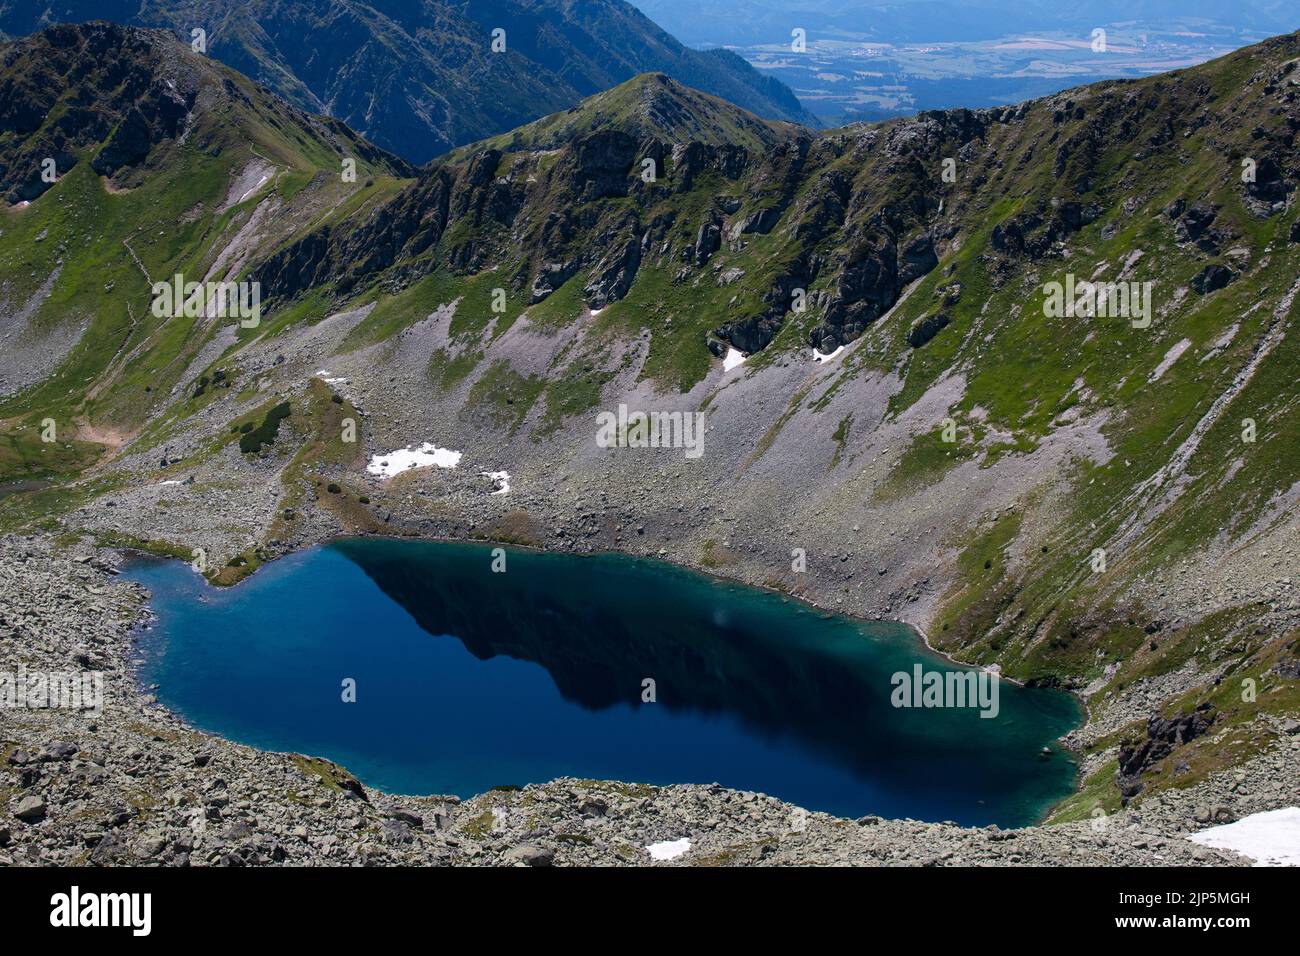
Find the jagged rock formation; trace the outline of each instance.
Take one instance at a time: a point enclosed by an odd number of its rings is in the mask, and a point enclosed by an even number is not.
[[[1126,741],[1119,748],[1117,784],[1123,797],[1128,800],[1142,791],[1143,784],[1140,778],[1143,772],[1172,753],[1178,747],[1188,743],[1205,734],[1217,718],[1213,706],[1207,702],[1200,705],[1194,711],[1166,719],[1155,713],[1148,719],[1145,741]]]

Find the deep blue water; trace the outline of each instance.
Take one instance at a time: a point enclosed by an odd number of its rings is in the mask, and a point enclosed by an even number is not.
[[[126,574],[151,589],[158,624],[141,636],[142,681],[159,684],[158,698],[199,727],[261,748],[325,756],[345,765],[366,784],[393,792],[471,795],[494,786],[544,781],[561,775],[653,783],[710,782],[773,794],[803,806],[850,816],[867,814],[1012,826],[1031,822],[1073,787],[1074,765],[1053,741],[1079,721],[1079,708],[1069,695],[1001,683],[997,718],[981,718],[975,709],[900,709],[890,705],[891,675],[920,661],[929,669],[953,670],[904,626],[832,617],[772,594],[714,580],[666,564],[619,556],[577,557],[509,550],[506,573],[492,573],[490,546],[355,538],[280,559],[234,588],[213,589],[182,562],[143,558],[130,562]],[[641,702],[644,678],[656,681],[656,702]],[[356,703],[342,701],[343,679],[356,680]]]

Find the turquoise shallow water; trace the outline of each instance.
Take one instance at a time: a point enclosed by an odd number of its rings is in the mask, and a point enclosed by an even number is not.
[[[1009,826],[1029,823],[1073,788],[1074,765],[1053,742],[1081,718],[1069,695],[1000,683],[998,717],[985,720],[975,708],[907,709],[891,706],[891,676],[920,662],[928,670],[955,671],[901,624],[862,622],[826,615],[776,595],[708,578],[669,565],[621,556],[577,557],[510,550],[505,573],[492,573],[490,546],[355,538],[279,559],[233,589],[212,589],[181,562],[141,558],[130,562],[126,574],[151,589],[158,624],[141,636],[143,681],[159,684],[159,699],[200,727],[261,748],[323,755],[348,767],[366,784],[396,792],[470,795],[498,785],[537,782],[563,775],[653,783],[713,782],[772,794],[813,809],[851,816],[867,814]],[[355,680],[356,702],[342,701],[344,679]],[[641,701],[646,678],[655,680],[656,702]]]

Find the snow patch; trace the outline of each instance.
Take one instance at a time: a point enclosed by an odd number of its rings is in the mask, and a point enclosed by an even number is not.
[[[485,471],[480,474],[493,480],[495,489],[492,493],[494,495],[505,494],[510,491],[510,474],[506,471],[489,472]]]
[[[456,468],[463,456],[463,452],[440,448],[426,441],[417,448],[410,447],[385,454],[377,454],[370,459],[366,469],[368,473],[385,478],[389,478],[408,469],[434,465],[441,468]]]
[[[674,841],[667,841],[650,844],[644,847],[653,860],[669,860],[677,858],[690,850],[690,841],[687,837]]]
[[[817,363],[827,362],[835,358],[845,350],[845,345],[840,345],[832,352],[827,354],[819,352],[815,346],[812,350],[812,356]]]
[[[1235,851],[1256,861],[1256,866],[1300,866],[1300,807],[1288,807],[1270,811],[1252,814],[1232,823],[1202,830],[1188,837],[1191,841],[1205,846]]]
[[[224,203],[221,208],[222,212],[243,202],[259,191],[276,173],[278,167],[259,156],[255,156],[250,159],[239,173],[232,177]]]
[[[235,204],[237,205],[245,201],[257,192],[267,182],[272,178],[273,171],[267,171],[262,175],[260,179],[239,198]]]
[[[744,364],[747,358],[745,354],[733,347],[729,347],[727,352],[723,359],[723,363],[724,373]]]

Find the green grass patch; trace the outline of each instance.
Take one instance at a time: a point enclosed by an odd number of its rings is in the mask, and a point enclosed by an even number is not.
[[[281,402],[268,410],[260,424],[246,432],[240,434],[239,441],[240,451],[245,454],[256,454],[265,445],[274,443],[282,421],[291,415],[291,408],[289,402]]]

